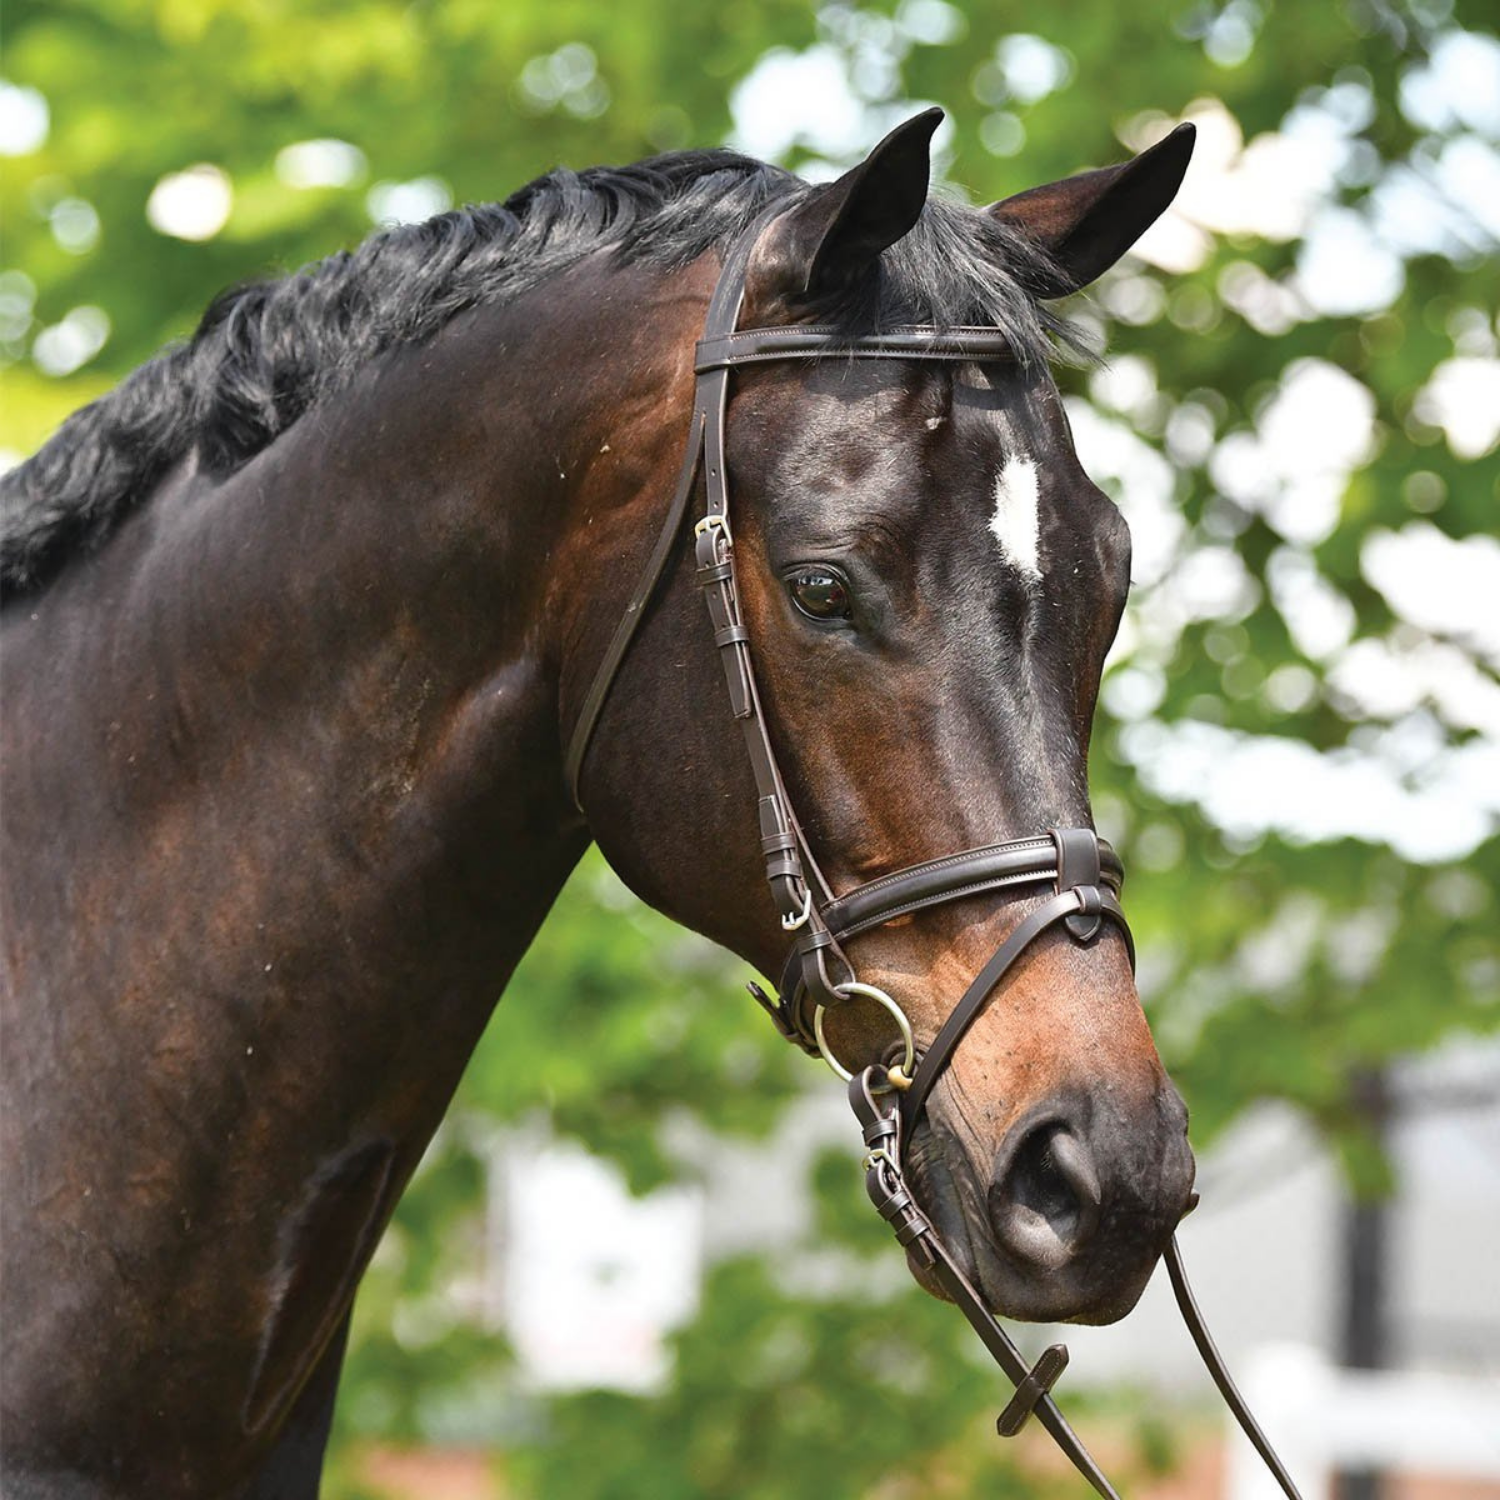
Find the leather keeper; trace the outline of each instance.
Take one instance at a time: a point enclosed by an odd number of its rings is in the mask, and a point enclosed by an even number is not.
[[[833,934],[824,927],[820,926],[814,927],[810,926],[800,932],[796,941],[796,949],[800,955],[809,956],[820,950],[831,947],[834,942]]]
[[[700,575],[722,566],[728,569],[732,563],[732,554],[725,539],[722,556],[720,551],[721,541],[718,534],[720,527],[705,525],[697,534],[694,546],[695,565]],[[727,570],[724,575],[726,579],[732,575]]]
[[[1051,829],[1051,836],[1057,849],[1058,871],[1057,893],[1076,892],[1083,904],[1079,912],[1065,917],[1063,926],[1076,941],[1091,942],[1102,928],[1102,910],[1098,889],[1102,876],[1099,841],[1091,829]],[[1092,892],[1092,900],[1083,894],[1086,890]]]
[[[783,992],[783,999],[796,1024],[810,1036],[814,1035],[813,1017],[818,1006],[831,1007],[839,1005],[847,998],[831,988],[822,958],[823,951],[839,952],[834,937],[820,922],[813,921],[799,930],[794,950],[797,972],[792,988]]]
[[[751,717],[753,710],[750,684],[748,677],[746,656],[743,650],[727,650],[722,655],[733,716],[737,721]]]
[[[1051,1390],[1067,1366],[1069,1358],[1066,1346],[1060,1343],[1049,1346],[1037,1360],[1029,1373],[1018,1385],[1010,1402],[996,1421],[997,1433],[1004,1438],[1018,1435],[1031,1416],[1039,1400]]]
[[[1103,909],[1101,893],[1096,885],[1084,885],[1072,888],[1081,904],[1080,911],[1064,919],[1064,927],[1074,939],[1085,943],[1090,942],[1098,935],[1103,923]]]

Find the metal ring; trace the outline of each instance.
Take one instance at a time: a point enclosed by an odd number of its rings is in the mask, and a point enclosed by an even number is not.
[[[904,1012],[889,994],[875,986],[852,980],[832,988],[833,992],[842,997],[861,996],[875,1001],[885,1008],[898,1023],[905,1055],[898,1068],[908,1078],[914,1070],[915,1046],[911,1025]],[[831,1052],[824,1033],[824,1018],[826,1007],[820,1004],[814,1010],[814,1032],[820,1055],[840,1079],[847,1082],[854,1076],[840,1064]]]

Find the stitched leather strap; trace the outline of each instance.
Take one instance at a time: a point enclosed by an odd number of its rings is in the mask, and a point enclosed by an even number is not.
[[[1066,837],[1073,852],[1067,879],[1085,872],[1104,884],[1106,893],[1116,898],[1124,879],[1121,863],[1113,848],[1088,830],[1064,830],[1045,837],[1016,840],[946,856],[888,874],[846,893],[821,909],[821,916],[840,945],[882,923],[942,903],[992,891],[1063,880],[1059,840]],[[781,976],[778,1027],[787,1035],[803,1034],[805,1050],[817,1051],[810,1042],[812,1017],[808,997],[800,992],[801,962],[795,951],[788,959]],[[1091,842],[1098,850],[1091,862],[1082,852]],[[1116,918],[1129,939],[1122,912]],[[1069,912],[1069,919],[1077,923],[1081,914]]]
[[[823,910],[824,919],[839,938],[848,938],[890,919],[967,896],[1059,877],[1055,841],[1046,837],[1011,841],[945,856],[883,876],[839,897]],[[1101,877],[1118,893],[1123,881],[1123,869],[1115,850],[1101,839],[1097,843]],[[1088,830],[1071,830],[1085,835]]]

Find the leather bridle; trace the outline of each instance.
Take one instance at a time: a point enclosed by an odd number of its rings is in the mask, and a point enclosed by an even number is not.
[[[697,580],[705,595],[734,717],[740,723],[756,787],[764,870],[783,929],[795,935],[774,1001],[755,983],[748,987],[784,1037],[825,1060],[844,1079],[868,1149],[865,1184],[873,1203],[913,1258],[938,1278],[1017,1389],[996,1423],[1001,1436],[1014,1435],[1033,1413],[1099,1494],[1117,1500],[1115,1491],[1063,1417],[1049,1392],[1069,1359],[1064,1345],[1053,1345],[1030,1367],[964,1275],[905,1184],[904,1149],[934,1086],[989,997],[1032,943],[1059,924],[1077,944],[1092,944],[1108,921],[1120,932],[1134,965],[1133,941],[1119,899],[1124,870],[1114,850],[1090,829],[1069,828],[953,854],[902,869],[836,896],[820,869],[791,805],[763,713],[737,586],[724,450],[730,374],[737,366],[817,359],[988,361],[1012,358],[1011,342],[995,328],[907,326],[861,337],[816,324],[737,330],[746,266],[763,229],[787,207],[779,202],[764,209],[726,253],[696,349],[693,417],[679,480],[655,545],[583,700],[564,759],[567,783],[581,810],[580,779],[589,744],[619,670],[673,554],[701,475],[707,505],[694,527]],[[929,1046],[919,1054],[908,1019],[892,996],[859,980],[842,944],[885,922],[949,901],[1009,889],[1046,893],[982,967]],[[836,1060],[823,1033],[825,1012],[855,996],[875,1001],[890,1013],[901,1033],[900,1057],[852,1075]],[[1234,1387],[1191,1296],[1174,1236],[1165,1255],[1173,1289],[1196,1344],[1227,1403],[1291,1500],[1301,1497]]]

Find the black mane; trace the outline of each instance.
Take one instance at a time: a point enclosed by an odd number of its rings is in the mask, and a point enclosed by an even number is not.
[[[767,202],[811,191],[792,174],[728,151],[669,153],[628,167],[554,171],[522,188],[503,203],[466,207],[419,224],[378,231],[352,252],[341,252],[285,278],[231,289],[211,305],[194,335],[140,367],[109,394],[74,414],[32,458],[0,477],[0,588],[9,600],[43,587],[74,556],[98,548],[176,463],[194,453],[201,468],[225,476],[273,442],[313,405],[338,391],[365,362],[394,347],[424,341],[466,308],[514,299],[602,246],[624,258],[672,270],[732,241]],[[1056,337],[1070,344],[1069,330],[1027,292],[1043,271],[1041,253],[993,219],[954,203],[932,200],[913,232],[885,253],[875,275],[827,315],[865,330],[899,322],[993,325],[1008,333],[1022,361],[1046,360]]]

